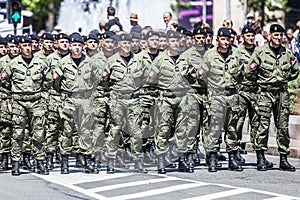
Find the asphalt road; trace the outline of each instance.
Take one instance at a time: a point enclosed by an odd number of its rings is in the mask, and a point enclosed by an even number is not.
[[[27,200],[32,200],[37,199],[42,200],[63,199],[61,200],[108,199],[141,199],[145,200],[162,199],[166,200],[189,199],[194,200],[207,199],[245,199],[258,200],[262,199],[277,200],[300,199],[300,159],[289,159],[290,163],[296,166],[297,172],[283,172],[278,169],[279,158],[274,156],[267,156],[267,158],[275,164],[274,169],[264,172],[258,172],[255,167],[255,154],[249,153],[245,156],[246,162],[243,172],[233,172],[227,170],[227,162],[223,162],[223,168],[216,173],[208,173],[206,165],[197,166],[194,173],[190,174],[186,173],[179,173],[174,169],[168,169],[167,175],[157,175],[156,166],[148,165],[149,173],[145,175],[133,173],[132,167],[128,170],[123,170],[119,169],[116,174],[108,175],[105,172],[105,167],[101,168],[100,174],[96,175],[84,174],[82,169],[78,169],[74,168],[74,160],[70,160],[71,172],[69,175],[61,175],[59,165],[48,177],[26,172],[18,177],[12,177],[9,172],[0,174],[0,200],[13,200],[18,199]]]

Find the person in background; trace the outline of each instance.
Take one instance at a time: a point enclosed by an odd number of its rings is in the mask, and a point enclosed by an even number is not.
[[[142,28],[141,27],[138,23],[139,19],[138,20],[138,15],[135,13],[131,13],[130,18],[130,23],[132,27],[130,31],[130,33],[135,32],[140,33],[142,32]]]
[[[294,31],[293,27],[289,27],[286,29],[286,33],[288,42],[288,47],[295,56],[298,56],[299,54],[299,49],[297,47],[297,41],[295,37],[294,36]]]
[[[171,29],[171,27],[170,29],[172,22],[173,24],[172,17],[172,13],[170,12],[166,12],[163,14],[163,18],[165,25],[165,31],[167,31]]]

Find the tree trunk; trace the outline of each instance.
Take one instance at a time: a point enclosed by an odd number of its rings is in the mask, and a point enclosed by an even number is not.
[[[49,31],[53,30],[54,27],[55,17],[53,12],[54,8],[54,2],[50,2],[48,6],[49,10],[48,17],[46,24],[46,30]]]

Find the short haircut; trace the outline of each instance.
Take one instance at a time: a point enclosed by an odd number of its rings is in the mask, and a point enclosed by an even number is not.
[[[107,10],[107,15],[110,16],[115,16],[115,8],[113,7],[108,7]]]

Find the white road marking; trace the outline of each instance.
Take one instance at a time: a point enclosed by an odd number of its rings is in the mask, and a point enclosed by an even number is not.
[[[244,188],[238,188],[236,189],[231,190],[220,192],[219,192],[211,194],[200,196],[195,197],[191,198],[183,199],[186,200],[211,200],[220,198],[224,197],[228,197],[234,195],[245,193],[251,191],[250,189]]]

